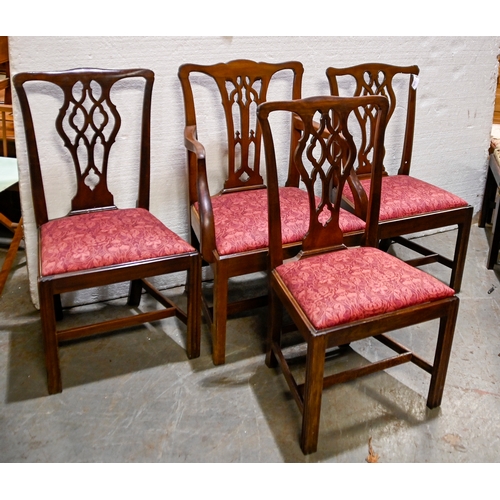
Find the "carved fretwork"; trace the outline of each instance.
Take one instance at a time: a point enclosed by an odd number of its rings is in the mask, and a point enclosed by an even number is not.
[[[415,81],[420,69],[416,66],[402,67],[379,63],[369,63],[347,68],[328,68],[326,72],[330,85],[330,89],[333,95],[358,96],[371,96],[379,95],[385,97],[389,102],[388,117],[389,122],[397,107],[396,91],[395,87],[404,85],[405,79],[408,83],[408,93],[405,135],[400,167],[398,173],[403,174],[408,174],[410,166],[412,149],[415,113],[416,85]],[[368,140],[366,146],[359,149],[359,165],[355,168],[358,175],[366,177],[371,172],[371,161],[373,144]],[[345,81],[346,77],[350,77],[349,90],[346,94],[345,89],[341,92],[341,80]]]
[[[318,197],[319,203],[314,202],[315,210],[310,212],[310,231],[304,242],[304,249],[308,248],[308,239],[313,234],[321,236],[326,245],[333,247],[342,243],[343,236],[339,226],[339,211],[344,185],[348,180],[356,158],[356,146],[349,128],[349,117],[332,112],[325,112],[318,110],[319,117],[310,117],[305,123],[305,129],[295,151],[294,158],[295,164],[300,173],[301,179],[305,185],[309,194],[310,202],[314,201],[314,196]],[[363,116],[359,110],[354,110],[358,116]]]
[[[228,133],[228,177],[224,185],[224,189],[229,189],[263,184],[263,179],[259,172],[260,162],[261,133],[256,118],[256,108],[261,102],[265,101],[268,82],[260,78],[251,79],[247,76],[236,76],[238,77],[218,81],[219,88],[221,93]]]
[[[72,201],[72,211],[76,212],[93,208],[104,205],[113,206],[113,195],[109,192],[107,184],[107,171],[110,151],[120,127],[121,120],[115,106],[110,98],[108,87],[104,87],[89,79],[81,79],[69,90],[65,92],[64,102],[59,112],[56,122],[56,128],[70,153],[74,164],[77,181],[77,192]]]

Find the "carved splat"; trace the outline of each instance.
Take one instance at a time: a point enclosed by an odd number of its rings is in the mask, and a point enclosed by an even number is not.
[[[408,174],[410,167],[414,128],[416,90],[413,84],[414,78],[419,72],[419,68],[415,66],[402,67],[378,63],[368,63],[346,68],[328,68],[326,72],[329,82],[332,95],[356,96],[379,95],[385,97],[389,102],[388,122],[393,115],[397,106],[396,91],[395,86],[404,85],[404,79],[407,78],[408,91],[405,135],[399,173]],[[355,168],[358,175],[366,176],[370,174],[373,145],[368,138],[366,144],[359,149],[359,165]],[[348,92],[342,85],[345,79],[349,79],[347,84]]]
[[[263,184],[263,179],[260,173],[260,153],[261,135],[256,118],[256,108],[265,98],[268,82],[263,82],[261,77],[251,78],[247,76],[238,75],[229,77],[223,80],[217,80],[222,100],[226,120],[228,139],[228,177],[224,185],[225,189]]]
[[[310,224],[310,230],[304,241],[304,249],[308,248],[308,239],[315,239],[320,233],[326,242],[324,246],[331,247],[342,244],[343,234],[339,227],[339,212],[343,187],[348,180],[357,156],[357,150],[351,127],[359,122],[348,118],[350,113],[343,114],[325,107],[319,110],[313,115],[300,115],[304,125],[304,131],[294,152],[294,163],[300,174],[301,180],[306,187],[311,201]],[[353,112],[359,117],[363,116],[364,108],[356,108]],[[361,127],[356,126],[354,133],[359,136],[359,131],[367,123],[364,119]]]
[[[72,212],[94,208],[97,199],[100,206],[104,203],[109,206],[113,206],[113,195],[109,192],[107,182],[107,171],[110,151],[120,127],[121,119],[109,95],[110,88],[99,84],[94,80],[83,78],[75,83],[71,89],[65,90],[64,101],[56,120],[56,128],[71,155],[75,169],[77,181],[77,192],[72,201]]]

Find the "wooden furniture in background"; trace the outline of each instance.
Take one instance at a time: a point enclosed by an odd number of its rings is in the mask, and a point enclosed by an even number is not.
[[[11,158],[7,156],[7,142],[5,121],[8,114],[12,115],[12,105],[0,104],[1,130],[3,149],[3,156],[0,156],[0,193],[5,193],[8,189],[12,189],[18,182],[18,167],[16,158]],[[0,272],[0,298],[4,288],[9,274],[13,265],[20,243],[24,235],[23,231],[22,218],[18,222],[14,222],[3,213],[0,212],[0,224],[13,233],[13,236]]]
[[[186,350],[189,359],[200,355],[200,259],[197,251],[169,229],[149,212],[150,174],[150,127],[151,101],[154,73],[146,69],[114,70],[77,69],[68,71],[15,74],[13,81],[19,100],[25,130],[34,209],[39,242],[39,258],[38,285],[49,394],[63,391],[59,361],[59,343],[174,316],[187,324]],[[44,92],[50,84],[62,90],[62,98],[54,126],[68,152],[68,165],[73,162],[76,192],[71,202],[71,210],[66,217],[49,220],[42,171],[47,165],[41,164],[30,103],[31,91]],[[158,301],[164,308],[147,312],[134,311],[130,316],[63,330],[56,328],[56,317],[62,313],[60,294],[103,285],[130,281],[129,306],[139,307],[142,288]],[[127,89],[140,93],[142,101],[137,116],[140,127],[138,162],[138,197],[136,207],[118,209],[108,188],[108,167],[120,171],[120,158],[114,150],[110,161],[110,153],[120,130],[122,119],[112,99],[124,87],[116,84],[128,79]],[[146,278],[180,271],[188,273],[188,312],[182,310],[157,290]],[[60,192],[67,188],[71,194],[73,186],[64,186],[61,180]]]
[[[500,207],[498,206],[500,203],[500,149],[494,149],[490,156],[482,204],[478,226],[484,228],[486,224],[492,224],[492,233],[489,252],[488,254],[486,267],[492,270],[497,262],[500,249]]]
[[[433,409],[441,404],[459,302],[452,289],[435,278],[376,248],[380,197],[384,133],[388,107],[388,100],[380,95],[354,98],[316,97],[293,101],[263,103],[258,108],[265,149],[268,187],[269,219],[270,285],[269,338],[266,362],[269,367],[280,366],[293,396],[302,414],[301,448],[306,455],[317,450],[322,392],[326,387],[407,362],[412,362],[432,376],[426,405]],[[269,117],[278,110],[296,114],[303,124],[303,132],[292,154],[293,162],[308,191],[310,224],[298,258],[284,262],[281,238],[280,201],[274,142]],[[367,129],[372,148],[371,190],[367,202],[365,247],[347,248],[344,244],[342,231],[339,225],[342,191],[349,178],[360,149],[364,149]],[[325,377],[324,370],[326,349],[342,346],[371,336],[397,352],[394,357]],[[433,365],[412,351],[384,334],[391,331],[440,317],[439,335]],[[307,347],[306,354],[305,381],[300,384],[294,376],[287,359],[290,353],[281,343],[283,306],[296,325]],[[294,345],[292,356],[297,362],[297,351]]]

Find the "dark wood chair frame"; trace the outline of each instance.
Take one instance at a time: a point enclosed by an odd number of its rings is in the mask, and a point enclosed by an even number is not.
[[[58,349],[60,343],[175,316],[187,324],[187,352],[189,359],[200,355],[200,332],[201,310],[199,303],[201,290],[200,257],[198,251],[107,266],[76,272],[70,272],[43,277],[39,265],[38,286],[49,394],[63,391]],[[68,216],[105,210],[117,210],[107,184],[108,160],[111,149],[121,124],[121,119],[110,96],[114,84],[124,79],[133,79],[142,83],[144,95],[142,105],[140,140],[139,181],[137,207],[149,210],[150,180],[150,126],[152,91],[155,73],[148,69],[112,70],[84,68],[58,72],[19,73],[13,77],[13,84],[18,96],[24,122],[35,219],[38,230],[49,220],[35,130],[25,85],[29,93],[39,82],[48,82],[57,86],[63,91],[64,101],[56,121],[56,128],[73,160],[78,189],[71,203],[72,208]],[[104,285],[130,281],[129,306],[139,306],[143,289],[153,297],[165,308],[84,326],[57,331],[56,320],[62,317],[60,294]],[[188,280],[188,301],[187,312],[182,310],[152,285],[146,278],[187,270]],[[93,109],[80,113],[84,118],[80,130],[75,130],[74,140],[64,132],[63,121],[66,113],[83,111],[80,101],[71,92],[76,83],[82,84],[83,92],[94,101]],[[85,184],[86,177],[91,173],[96,174],[99,180],[93,190]],[[83,143],[86,150],[88,161],[80,167],[80,157],[77,150]],[[94,156],[96,144],[102,145],[102,165],[98,164]],[[101,96],[92,93],[91,85],[99,84]],[[95,122],[97,113],[105,122]],[[89,134],[93,130],[92,137],[83,138],[84,134]],[[104,130],[109,123],[112,131]]]
[[[387,250],[392,243],[397,243],[419,254],[420,257],[405,261],[414,266],[421,266],[437,262],[451,269],[450,285],[458,294],[461,286],[466,257],[473,210],[471,204],[463,207],[412,216],[412,217],[380,221],[379,235],[381,242],[381,247]],[[329,82],[331,94],[335,96],[340,95],[339,78],[350,75],[356,82],[353,96],[368,95],[383,95],[389,99],[390,105],[388,121],[393,114],[397,104],[396,92],[393,86],[393,80],[396,75],[408,75],[408,99],[407,103],[405,133],[400,165],[397,175],[410,175],[411,158],[412,154],[416,108],[416,90],[415,79],[419,73],[419,66],[397,66],[379,63],[368,63],[345,68],[327,68],[326,73]],[[410,234],[454,225],[458,228],[453,258],[451,259],[433,250],[420,245],[404,236]],[[358,181],[371,175],[369,161],[365,160],[353,175],[352,181],[354,198],[354,207],[344,199],[344,207],[364,219],[367,212],[366,195]],[[383,175],[388,175],[384,169]]]
[[[225,364],[227,316],[242,311],[267,304],[267,295],[239,301],[228,302],[228,283],[230,278],[266,270],[268,248],[264,248],[227,255],[219,255],[216,248],[214,218],[207,174],[205,147],[199,138],[193,90],[190,78],[197,73],[211,77],[215,82],[220,93],[227,129],[228,172],[223,188],[216,196],[248,190],[266,188],[260,170],[261,132],[256,119],[254,106],[266,101],[270,82],[279,73],[292,72],[293,78],[291,99],[300,98],[303,69],[302,63],[296,61],[275,64],[245,60],[236,60],[212,65],[185,64],[180,67],[178,74],[182,86],[185,114],[185,127],[184,142],[187,152],[191,239],[191,243],[200,250],[204,262],[212,267],[214,278],[213,307],[202,298],[204,316],[211,329],[214,364]],[[291,244],[285,249],[292,255],[298,251],[299,245]],[[233,115],[233,109],[237,106],[239,114],[239,124]],[[255,131],[251,127],[252,117],[256,121]],[[253,149],[253,159],[251,165],[249,150]],[[199,210],[195,209],[195,203],[199,203]]]
[[[347,251],[337,222],[343,188],[349,177],[357,153],[347,126],[347,117],[355,108],[362,107],[373,117],[366,121],[373,130],[373,168],[371,174],[372,188],[367,210],[366,245],[378,246],[378,213],[380,201],[383,144],[388,101],[380,96],[350,98],[315,97],[289,102],[268,102],[258,106],[258,117],[261,124],[265,149],[268,189],[270,246],[269,253],[270,282],[269,331],[266,364],[270,367],[280,366],[293,396],[302,414],[302,430],[300,445],[305,455],[317,451],[322,391],[327,387],[410,361],[432,375],[427,401],[428,408],[436,408],[441,402],[458,309],[459,299],[454,296],[320,330],[313,326],[275,269],[283,263],[284,257],[279,235],[281,227],[276,159],[269,115],[276,111],[288,111],[295,114],[302,122],[303,133],[293,154],[294,164],[309,192],[310,208],[310,225],[297,258],[303,259],[326,252]],[[329,348],[346,346],[351,342],[372,336],[396,352],[395,356],[361,367],[324,377],[325,353]],[[440,318],[439,332],[434,361],[432,365],[406,347],[386,335],[387,332],[431,320]],[[307,347],[305,381],[300,385],[294,377],[281,346],[283,305],[297,327]],[[319,214],[327,208],[332,216],[325,225],[319,222]],[[322,194],[320,203],[317,207],[314,196],[320,190]],[[307,155],[315,146],[319,147],[320,153]],[[314,119],[316,111],[321,113],[321,120]],[[313,185],[321,179],[320,187],[315,190]],[[338,119],[330,119],[332,110]],[[311,168],[305,168],[304,163],[311,164]],[[315,176],[315,182],[309,178]]]

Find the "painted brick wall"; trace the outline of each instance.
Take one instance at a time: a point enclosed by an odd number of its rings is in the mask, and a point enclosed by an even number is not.
[[[151,211],[181,236],[188,238],[186,165],[183,137],[184,118],[180,85],[177,76],[178,67],[185,62],[212,63],[242,58],[274,62],[299,59],[304,65],[303,97],[329,93],[324,70],[329,66],[347,66],[364,62],[377,61],[401,65],[417,64],[420,68],[412,174],[463,197],[479,211],[486,168],[488,143],[493,114],[500,37],[197,37],[10,37],[11,70],[13,74],[20,71],[57,70],[79,67],[119,68],[132,67],[146,67],[155,71],[152,123],[152,174]],[[22,125],[16,116],[16,129],[21,192],[25,223],[28,261],[33,300],[36,304],[36,256],[35,230],[30,196],[26,154]],[[220,113],[212,113],[213,95],[202,94],[207,103],[203,111],[207,118],[199,135],[207,148],[207,164],[213,190],[220,187],[225,153],[216,146],[221,129],[218,123]],[[59,189],[60,179],[57,169],[65,166],[60,154],[61,147],[49,133],[39,138],[41,154],[55,159],[52,175],[55,193]],[[133,204],[136,194],[126,172],[120,182],[118,204]],[[66,303],[99,300],[124,291],[120,288],[99,295],[95,291],[66,299]],[[64,215],[69,203],[57,195],[49,208],[51,215]],[[400,139],[400,125],[396,119],[387,139],[388,149]],[[397,168],[398,158],[393,154],[387,154],[388,170]],[[269,98],[288,98],[284,86],[279,87]],[[133,155],[124,155],[124,169],[133,168]],[[180,276],[164,282],[166,286],[183,281]],[[45,105],[42,98],[37,104],[43,120]],[[284,145],[288,139],[285,129],[282,136]],[[124,137],[134,132],[130,129],[124,132]]]

